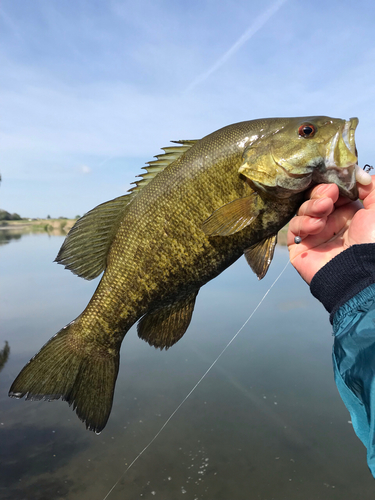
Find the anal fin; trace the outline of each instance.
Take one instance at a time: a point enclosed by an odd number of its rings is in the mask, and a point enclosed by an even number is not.
[[[246,259],[251,268],[257,276],[259,280],[263,278],[266,274],[271,263],[274,253],[275,248],[277,241],[277,234],[276,234],[257,243],[246,249],[244,253]]]
[[[148,313],[139,321],[137,329],[139,337],[147,342],[154,347],[162,349],[167,349],[177,342],[185,333],[191,321],[197,295],[199,290],[197,290],[187,297],[178,301],[156,310]]]

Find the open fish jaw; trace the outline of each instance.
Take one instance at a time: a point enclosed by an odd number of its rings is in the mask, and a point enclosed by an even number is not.
[[[344,142],[350,151],[356,156],[357,156],[356,150],[355,139],[355,131],[359,121],[358,118],[351,118],[347,121],[345,121],[344,130],[343,128],[342,137],[344,141]]]
[[[358,191],[356,183],[356,176],[357,158],[355,142],[355,130],[358,124],[358,118],[352,118],[344,123],[342,131],[338,131],[332,138],[326,147],[325,160],[325,168],[315,170],[313,176],[314,183],[335,183],[339,186],[340,194],[354,200],[358,198]]]

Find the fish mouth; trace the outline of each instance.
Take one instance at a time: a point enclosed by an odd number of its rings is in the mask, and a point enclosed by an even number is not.
[[[326,146],[324,158],[324,167],[320,169],[315,170],[313,174],[313,179],[314,183],[336,183],[339,188],[340,194],[352,200],[358,199],[358,191],[356,182],[357,152],[355,144],[355,131],[358,124],[358,118],[352,118],[344,122],[342,129],[335,134]]]
[[[344,142],[348,148],[356,157],[357,159],[357,152],[355,142],[355,131],[357,127],[359,122],[358,118],[354,117],[345,122],[343,129],[342,136]]]

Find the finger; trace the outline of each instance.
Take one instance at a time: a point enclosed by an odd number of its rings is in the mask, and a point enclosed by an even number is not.
[[[337,185],[335,184],[320,184],[316,186],[309,192],[309,198],[312,199],[316,199],[324,197],[331,198],[335,204],[339,196],[339,189]]]
[[[352,203],[352,202],[353,201],[348,198],[343,196],[339,196],[339,197],[336,203],[335,202],[335,207],[338,208],[342,206],[347,204]]]
[[[375,208],[375,176],[372,176],[372,180],[371,184],[365,186],[358,183],[359,198],[364,201],[363,202],[364,207],[367,209],[371,208],[371,209]]]
[[[301,206],[298,211],[298,216],[323,217],[328,216],[334,209],[334,203],[332,198],[322,197],[323,198],[312,199],[305,202]]]
[[[363,206],[362,203],[358,200],[354,201],[350,200],[347,198],[343,196],[340,196],[335,204],[335,209],[337,209],[346,205],[350,205],[354,207],[356,207],[357,210],[364,207]]]
[[[289,228],[287,238],[287,244],[289,245],[293,243],[296,236],[300,236],[302,240],[310,235],[314,235],[318,234],[323,231],[327,221],[327,217],[318,218],[314,217],[304,216],[297,216],[291,220],[289,224]]]
[[[360,200],[366,200],[366,203],[364,203],[365,208],[375,208],[375,176],[372,176],[372,182],[367,185],[363,185],[357,182],[358,191]],[[345,197],[340,196],[335,204],[336,207],[339,207],[352,202],[352,201]]]
[[[351,203],[345,205],[342,207],[333,211],[328,217],[319,218],[303,217],[296,217],[290,222],[287,240],[287,245],[292,245],[294,241],[294,235],[301,236],[303,243],[299,245],[301,250],[305,248],[313,248],[329,241],[339,236],[342,232],[346,228],[356,212],[359,210],[355,203]]]
[[[307,235],[316,234],[322,231],[326,222],[327,218],[332,212],[334,209],[334,204],[332,198],[319,198],[306,201],[300,208],[297,216],[290,221],[289,230],[292,234],[287,237],[291,244],[295,236],[299,236],[302,238],[306,237]]]

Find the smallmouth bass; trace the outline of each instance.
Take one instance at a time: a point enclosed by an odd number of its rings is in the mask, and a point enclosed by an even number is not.
[[[61,398],[70,404],[88,429],[100,432],[105,426],[110,414],[119,366],[119,353],[122,340],[131,326],[138,321],[138,336],[159,349],[170,347],[183,336],[189,325],[199,288],[218,275],[244,254],[248,263],[259,279],[264,277],[272,260],[278,231],[294,216],[304,199],[305,191],[319,183],[337,183],[341,194],[355,200],[358,196],[356,181],[357,155],[354,136],[358,121],[355,117],[348,121],[326,117],[263,119],[243,122],[227,126],[197,141],[179,141],[149,163],[146,172],[127,194],[98,206],[77,221],[61,247],[56,261],[84,279],[92,279],[104,273],[95,293],[81,315],[57,333],[25,366],[11,386],[9,395],[17,398],[54,400]]]

